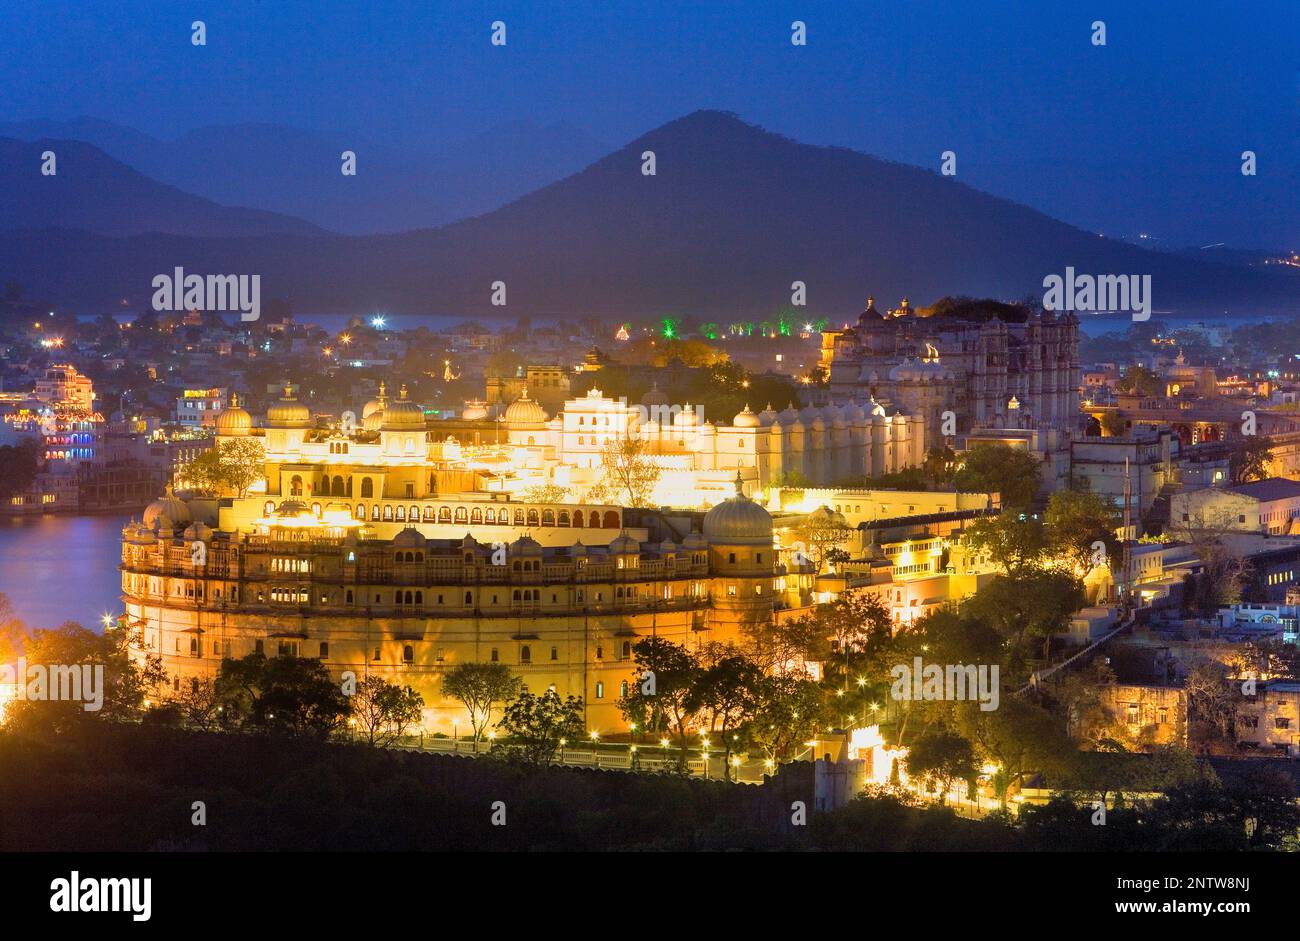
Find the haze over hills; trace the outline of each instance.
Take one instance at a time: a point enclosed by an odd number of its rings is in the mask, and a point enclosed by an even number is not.
[[[280,233],[305,235],[323,232],[315,224],[263,210],[225,206],[156,181],[114,159],[93,146],[79,141],[43,139],[31,143],[0,137],[0,228],[11,230],[36,227],[79,229],[103,235],[122,236],[151,232],[207,236],[235,236]],[[55,154],[55,174],[47,176],[41,173],[44,152]]]
[[[621,317],[678,314],[711,319],[760,317],[789,305],[792,280],[807,283],[809,315],[839,318],[860,309],[867,293],[891,300],[906,294],[919,304],[956,294],[1014,298],[1041,294],[1046,274],[1151,274],[1155,312],[1199,314],[1300,312],[1300,272],[1263,270],[1147,250],[1075,229],[1034,210],[971,189],[950,178],[843,149],[802,145],[719,112],[704,110],[660,126],[576,174],[480,216],[433,229],[366,237],[326,235],[224,238],[146,235],[118,238],[64,231],[0,235],[0,277],[17,277],[34,294],[87,312],[148,305],[151,277],[179,265],[193,273],[260,273],[263,298],[284,297],[299,311],[366,311],[533,315],[591,314]],[[491,306],[491,285],[506,282],[508,307]],[[643,176],[641,154],[648,149],[656,153],[657,175]]]
[[[442,224],[485,212],[585,167],[607,153],[610,147],[578,128],[563,124],[542,125],[523,121],[504,123],[467,139],[433,138],[416,130],[403,142],[373,142],[342,132],[311,132],[275,124],[255,123],[200,127],[167,141],[118,124],[88,118],[65,121],[31,121],[0,123],[0,136],[30,141],[48,137],[85,141],[153,179],[227,205],[253,206],[301,218],[331,231],[349,234],[396,232]],[[357,154],[357,175],[345,177],[340,171],[341,153],[347,149]]]

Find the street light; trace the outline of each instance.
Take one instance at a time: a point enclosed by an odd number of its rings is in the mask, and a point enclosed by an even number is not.
[[[592,744],[593,758],[595,767],[599,768],[599,753],[597,748],[599,737],[599,733],[594,730],[590,732],[590,737]]]

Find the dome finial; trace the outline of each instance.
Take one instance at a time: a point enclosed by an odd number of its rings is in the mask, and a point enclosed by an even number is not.
[[[379,387],[379,397],[381,401],[386,398],[386,384],[384,380],[380,380]]]
[[[231,392],[231,408],[238,407],[238,394],[235,392]]]
[[[399,394],[400,400],[405,401],[407,398],[407,387],[405,383],[402,383],[400,387]]]
[[[734,482],[735,492],[735,497],[744,498],[743,487],[743,480],[739,466]]]

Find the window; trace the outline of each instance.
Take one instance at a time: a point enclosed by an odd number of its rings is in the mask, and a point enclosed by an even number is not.
[[[520,662],[526,664],[531,663],[531,647],[528,645],[522,645],[520,652]]]
[[[552,646],[550,652],[550,658],[553,662],[558,660],[558,649],[556,646]]]
[[[380,649],[377,645],[373,650],[372,661],[380,661]]]
[[[599,681],[596,684],[596,694],[595,698],[600,699],[604,699],[604,683]]]
[[[369,477],[364,477],[362,480],[360,497],[365,498],[372,498],[374,494],[373,480]]]
[[[406,663],[412,663],[414,659],[414,655],[413,646],[409,644],[403,646],[403,661]]]
[[[729,557],[728,561],[732,564],[736,563],[736,553],[729,553]]]
[[[490,661],[496,663],[494,662],[499,662],[499,653],[497,648],[492,648],[490,654]]]
[[[319,645],[319,659],[328,659],[329,655],[329,646],[328,642],[321,641]]]
[[[264,653],[264,641],[261,639],[257,639],[255,642],[255,652],[260,654]]]
[[[1288,717],[1275,717],[1274,724],[1275,729],[1281,730],[1285,730],[1290,728],[1291,719]]]

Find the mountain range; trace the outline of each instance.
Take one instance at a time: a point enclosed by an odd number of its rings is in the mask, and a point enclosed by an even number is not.
[[[1300,312],[1300,271],[1155,252],[1079,230],[1030,208],[973,189],[952,178],[845,149],[801,144],[717,111],[700,111],[660,126],[574,173],[479,215],[431,228],[362,236],[325,233],[294,217],[195,203],[192,227],[174,221],[176,189],[155,183],[101,151],[69,151],[97,171],[91,182],[67,183],[79,197],[53,200],[31,173],[31,153],[19,153],[21,176],[5,160],[0,185],[24,189],[13,218],[0,217],[0,278],[17,278],[31,293],[77,310],[141,309],[148,304],[152,276],[180,266],[195,274],[261,274],[263,298],[285,297],[297,311],[417,313],[646,316],[659,315],[754,319],[789,305],[792,281],[806,283],[808,313],[837,319],[861,308],[866,294],[928,303],[941,295],[1041,296],[1044,276],[1065,273],[1152,275],[1154,311],[1192,314]],[[507,284],[507,308],[490,303],[495,281]],[[655,175],[643,174],[644,152],[655,152]],[[77,163],[60,158],[59,173],[75,175]],[[172,219],[165,230],[146,232],[156,218]],[[51,149],[72,148],[73,142],[41,143]]]
[[[346,133],[311,132],[280,125],[250,123],[199,127],[167,141],[118,124],[88,117],[65,121],[0,122],[0,136],[21,140],[66,139],[86,142],[150,178],[225,205],[253,206],[306,220],[323,229],[346,234],[371,234],[438,225],[485,212],[585,167],[607,153],[610,147],[578,128],[563,124],[541,125],[523,120],[501,124],[467,139],[430,138],[416,133],[401,143],[368,141]],[[346,177],[339,171],[344,150],[356,154],[356,175]]]

